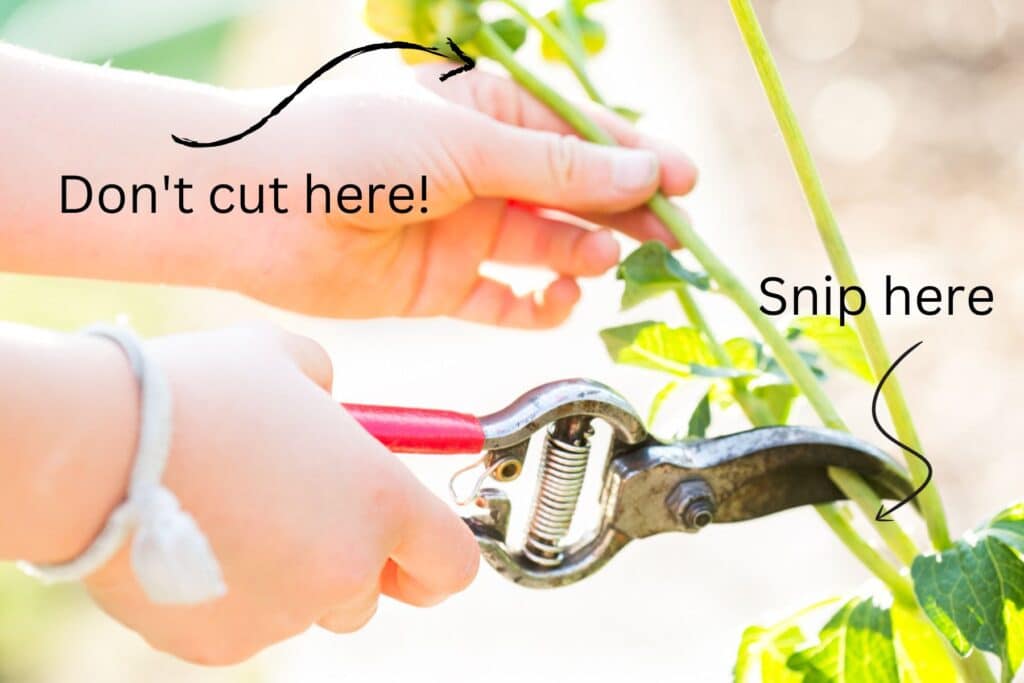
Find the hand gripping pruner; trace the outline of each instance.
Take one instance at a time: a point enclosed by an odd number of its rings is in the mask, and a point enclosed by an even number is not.
[[[503,410],[481,417],[448,411],[345,404],[349,412],[375,437],[393,451],[411,453],[482,453],[482,473],[474,494],[476,513],[463,517],[479,541],[482,555],[499,573],[519,584],[531,587],[554,587],[576,582],[595,572],[631,541],[667,531],[697,532],[711,523],[738,522],[805,505],[824,503],[846,498],[828,476],[828,467],[839,467],[859,473],[882,498],[900,499],[913,489],[904,471],[879,449],[844,432],[811,427],[785,426],[759,428],[710,439],[661,442],[648,434],[641,419],[622,396],[602,384],[583,378],[548,383],[529,391]],[[503,483],[520,477],[533,434],[545,431],[536,491],[524,540],[516,545],[508,537],[511,502],[504,490],[480,487],[488,479]],[[604,463],[597,526],[574,543],[567,540],[591,454],[594,420],[606,422],[612,430]]]

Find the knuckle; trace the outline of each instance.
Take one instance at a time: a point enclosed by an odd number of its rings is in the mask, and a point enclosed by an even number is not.
[[[313,570],[314,580],[321,592],[328,597],[329,602],[348,601],[361,594],[367,592],[367,587],[376,585],[380,573],[366,560],[351,556],[342,558],[338,557],[326,558],[319,567]]]
[[[577,138],[570,136],[555,136],[548,148],[548,165],[552,177],[559,187],[570,187],[579,171],[580,158],[582,150],[581,141]]]
[[[343,634],[353,633],[361,629],[369,623],[376,614],[378,607],[378,601],[375,600],[359,609],[344,611],[329,615],[319,622],[321,626],[334,633]]]
[[[485,112],[497,120],[517,126],[521,121],[521,101],[518,91],[507,80],[496,78],[485,78],[478,81],[477,91],[477,101],[480,110]]]

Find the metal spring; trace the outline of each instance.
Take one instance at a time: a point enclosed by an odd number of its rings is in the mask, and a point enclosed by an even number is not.
[[[546,436],[542,461],[540,465],[539,482],[523,552],[527,557],[538,565],[550,567],[561,564],[563,554],[562,541],[569,531],[583,483],[594,432],[591,426],[592,418],[587,416],[575,416],[559,420],[552,424]]]

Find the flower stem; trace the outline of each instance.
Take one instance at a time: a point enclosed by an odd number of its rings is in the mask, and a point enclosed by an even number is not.
[[[738,306],[758,331],[792,381],[798,386],[827,427],[849,431],[809,367],[761,310],[756,299],[737,277],[717,256],[695,231],[686,218],[662,193],[656,193],[647,206],[692,254],[718,285],[720,290]],[[500,63],[515,79],[568,123],[584,138],[600,144],[615,145],[616,141],[590,118],[522,65],[489,26],[483,25],[475,40],[482,53]],[[906,548],[914,548],[914,543],[896,522],[876,523],[875,528],[898,557],[904,556]],[[830,468],[830,477],[851,500],[864,488],[871,489],[858,475],[850,471]],[[876,506],[868,516],[872,520],[877,510]],[[857,502],[865,510],[866,503]]]
[[[750,54],[778,123],[839,285],[846,287],[859,285],[859,279],[824,189],[823,184],[803,135],[750,0],[729,0],[743,39]],[[881,377],[891,365],[891,360],[875,318],[868,305],[855,319],[856,328],[875,377]],[[923,450],[905,398],[896,377],[890,377],[883,388],[883,394],[899,438],[918,451]],[[918,497],[932,543],[940,551],[949,548],[952,544],[944,511],[937,488],[929,485]],[[924,464],[907,452],[908,467],[915,480],[923,480],[927,473]]]

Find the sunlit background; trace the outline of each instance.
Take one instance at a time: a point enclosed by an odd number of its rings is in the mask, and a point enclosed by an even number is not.
[[[989,285],[995,292],[995,312],[989,317],[882,318],[892,351],[925,340],[903,371],[903,380],[957,534],[1022,494],[1017,418],[1024,388],[1024,272],[1020,268],[1024,171],[1024,6],[1017,0],[761,0],[759,10],[865,282],[874,288],[888,272],[908,285]],[[739,526],[712,527],[700,534],[657,537],[634,545],[588,582],[557,591],[531,592],[504,582],[485,567],[473,588],[437,609],[420,611],[385,601],[375,622],[358,634],[341,638],[314,630],[241,666],[217,671],[191,667],[149,650],[138,637],[91,608],[77,589],[43,589],[8,567],[0,567],[0,681],[290,682],[295,681],[605,680],[726,681],[740,633],[749,623],[773,621],[800,606],[857,588],[866,576],[812,512],[801,509]],[[584,301],[568,324],[547,334],[500,331],[443,320],[339,322],[291,317],[223,293],[0,275],[0,318],[67,329],[121,315],[146,334],[219,325],[244,318],[269,317],[322,341],[335,359],[339,400],[432,405],[481,413],[501,407],[524,389],[551,379],[582,374],[610,383],[645,410],[662,379],[643,370],[613,367],[595,334],[600,327],[647,318],[681,321],[671,301],[656,301],[626,315],[617,312],[618,284],[610,277],[586,284]],[[615,100],[647,113],[641,125],[688,149],[703,169],[699,189],[685,203],[701,231],[752,284],[768,274],[821,285],[827,264],[772,120],[724,0],[614,0],[593,9],[609,26],[609,47],[594,63],[594,78]],[[332,55],[373,38],[361,21],[361,2],[220,0],[0,0],[0,39],[66,57],[241,87],[292,84]],[[837,376],[829,387],[858,433],[879,441],[868,416],[871,388]],[[337,78],[387,79],[404,68],[396,56],[382,54],[347,64]],[[410,464],[441,496],[454,461],[409,458]],[[710,314],[724,332],[745,333],[743,322],[722,302]],[[694,398],[684,393],[666,413],[666,432],[683,423]],[[551,80],[570,88],[568,76],[546,66]]]

